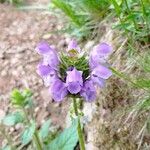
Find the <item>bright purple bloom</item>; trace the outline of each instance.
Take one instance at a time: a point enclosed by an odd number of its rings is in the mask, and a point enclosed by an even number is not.
[[[91,75],[104,79],[108,79],[112,74],[111,70],[104,66],[100,65],[95,68],[93,70],[91,74]]]
[[[103,79],[97,76],[93,75],[91,76],[91,80],[92,80],[95,85],[96,83],[99,87],[103,88],[105,85],[105,79]]]
[[[44,65],[41,63],[40,63],[37,68],[37,72],[42,78],[46,87],[50,86],[51,82],[52,83],[56,76],[56,73],[54,69],[53,69],[49,66]]]
[[[78,71],[75,67],[72,71],[67,71],[66,83],[68,90],[71,94],[75,94],[79,93],[83,84],[82,73],[82,71]]]
[[[96,45],[93,50],[95,52],[100,56],[104,57],[111,53],[112,51],[112,47],[106,43],[101,43],[97,45]]]
[[[56,52],[54,48],[50,46],[49,45],[48,43],[44,42],[39,43],[36,49],[38,53],[42,55],[43,59],[43,61],[38,65],[37,69],[37,73],[41,76],[44,81],[45,86],[50,86],[50,92],[52,97],[56,102],[60,102],[69,94],[75,95],[76,94],[81,97],[82,97],[88,102],[90,102],[96,99],[96,90],[95,85],[99,85],[99,87],[104,87],[106,81],[112,74],[111,70],[107,67],[108,65],[106,61],[107,56],[111,53],[112,49],[108,44],[104,43],[95,46],[91,52],[88,59],[84,54],[82,57],[78,57],[78,53],[80,53],[80,48],[75,40],[71,40],[68,46],[67,52],[68,50],[69,55],[64,55],[59,59]],[[75,69],[77,68],[82,68],[79,70]],[[81,62],[81,66],[79,63],[77,62]],[[79,61],[77,60],[75,59],[79,59]]]
[[[43,41],[44,42],[39,43],[36,48],[36,50],[39,54],[43,55],[48,53],[54,50],[52,49],[54,48],[50,47],[48,43]]]
[[[50,88],[50,92],[52,96],[53,99],[57,102],[59,102],[63,100],[68,93],[67,89],[64,82],[63,83],[60,79],[56,79],[52,84],[52,86]]]
[[[41,44],[40,42],[36,48],[37,52],[43,56],[43,65],[49,65],[51,68],[56,69],[59,63],[56,51],[55,52],[54,48],[50,47],[48,43],[44,42],[41,42]]]
[[[54,68],[53,70],[50,66],[47,66],[40,63],[37,68],[37,72],[41,77],[49,75],[51,75],[55,74]]]
[[[69,52],[71,50],[75,50],[79,53],[80,52],[80,48],[77,44],[77,41],[75,40],[71,40],[68,46],[67,52],[68,51]]]
[[[94,85],[92,81],[91,80],[87,80],[84,84],[84,85],[80,93],[83,98],[87,101],[90,102],[96,99],[96,90]]]
[[[89,63],[91,68],[93,68],[99,65],[100,64],[105,64],[106,63],[106,59],[105,59],[108,55],[109,54],[111,53],[112,49],[112,47],[105,43],[101,43],[101,44],[95,46],[91,52],[90,54],[90,58]]]
[[[56,53],[53,52],[49,54],[43,56],[43,63],[46,65],[48,65],[52,68],[56,70],[57,70],[57,67],[59,63],[59,61]]]
[[[107,67],[100,65],[95,68],[93,70],[91,74],[91,80],[95,83],[99,85],[100,87],[104,87],[105,83],[105,80],[109,78],[112,74],[111,69],[110,71]]]

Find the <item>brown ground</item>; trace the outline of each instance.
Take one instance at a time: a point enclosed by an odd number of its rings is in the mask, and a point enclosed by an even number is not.
[[[54,35],[48,34],[61,26],[57,24],[57,19],[53,16],[51,14],[45,13],[42,11],[31,10],[29,11],[20,11],[16,9],[12,6],[5,4],[0,4],[0,116],[8,112],[9,108],[9,96],[12,89],[16,88],[23,89],[27,87],[31,89],[34,93],[35,103],[37,103],[37,107],[35,110],[37,117],[38,122],[40,123],[46,118],[51,118],[53,123],[59,126],[64,127],[64,121],[66,114],[66,102],[60,105],[60,104],[53,103],[49,95],[47,87],[45,88],[41,79],[36,73],[36,66],[40,59],[38,55],[34,50],[36,45],[39,41],[43,39],[47,41],[51,44],[56,45],[57,48],[62,47],[66,42],[64,37],[59,35]],[[46,0],[41,3],[45,4],[50,1]]]

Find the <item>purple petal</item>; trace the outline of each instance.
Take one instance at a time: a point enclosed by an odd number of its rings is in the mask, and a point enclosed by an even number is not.
[[[96,76],[92,76],[91,79],[93,82],[94,83],[98,84],[99,87],[103,88],[105,85],[105,80]]]
[[[56,53],[54,52],[52,52],[48,54],[43,56],[43,62],[45,65],[49,65],[51,68],[56,69],[57,69],[57,67],[59,63],[59,61]]]
[[[106,64],[106,55],[107,57],[110,52],[111,54],[112,49],[113,48],[106,43],[102,43],[98,45],[93,48],[94,49],[90,52],[90,56],[89,63],[91,69],[92,69],[98,66],[99,64],[104,65]]]
[[[79,53],[80,52],[80,48],[77,44],[77,41],[75,40],[71,40],[68,46],[67,52],[68,51],[69,52],[71,50],[75,50]]]
[[[93,69],[92,74],[92,76],[96,76],[103,79],[108,79],[112,74],[111,70],[104,66],[100,65],[98,66],[97,67]]]
[[[96,99],[96,90],[92,81],[91,80],[87,80],[84,84],[84,85],[80,93],[80,94],[86,101],[90,102]]]
[[[68,93],[67,88],[65,86],[65,82],[64,84],[61,80],[57,79],[53,82],[53,83],[50,89],[51,94],[53,99],[57,102],[61,102],[65,97]]]
[[[78,71],[75,67],[72,71],[67,71],[66,83],[68,86],[68,83],[75,82],[79,83],[82,87],[83,83],[82,74],[82,71]]]
[[[52,49],[47,42],[41,42],[37,45],[36,50],[38,53],[44,55],[42,54],[46,54],[52,51],[53,51],[53,47]]]
[[[37,68],[37,72],[41,77],[46,76],[51,74],[55,74],[55,71],[49,66],[43,65],[40,63]]]
[[[76,82],[72,82],[68,84],[68,91],[72,94],[76,94],[80,92],[81,88],[80,84]]]
[[[94,47],[93,51],[98,52],[96,53],[100,56],[105,56],[111,53],[112,51],[112,47],[106,43],[100,43],[100,44]]]

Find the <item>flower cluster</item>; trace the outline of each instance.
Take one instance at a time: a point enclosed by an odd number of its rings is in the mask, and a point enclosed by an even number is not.
[[[42,55],[42,60],[39,64],[37,68],[37,72],[42,78],[46,86],[50,87],[50,92],[53,99],[58,102],[62,101],[67,95],[70,95],[82,97],[88,102],[92,101],[96,99],[96,86],[103,87],[104,87],[106,79],[108,79],[112,74],[111,70],[108,67],[108,65],[106,61],[108,55],[111,53],[112,49],[109,45],[105,43],[101,43],[95,46],[89,55],[83,53],[75,40],[73,40],[69,43],[68,47],[67,52],[66,54],[62,53],[57,54],[56,50],[46,42],[42,42],[37,45],[36,49],[39,54]]]

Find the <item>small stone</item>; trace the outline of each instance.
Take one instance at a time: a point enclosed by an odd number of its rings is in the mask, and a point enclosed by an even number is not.
[[[48,39],[51,37],[51,34],[45,34],[43,37],[43,39],[47,40]]]
[[[1,109],[0,110],[0,122],[1,122],[3,118],[4,118],[6,113]]]
[[[18,130],[22,128],[24,126],[20,123],[18,123],[15,127],[16,130]]]
[[[12,127],[10,129],[11,134],[13,132],[14,132],[15,129]]]
[[[7,71],[6,70],[2,70],[1,73],[2,78],[3,77],[7,75]]]
[[[38,107],[36,107],[34,111],[36,114],[38,112],[40,108]]]

